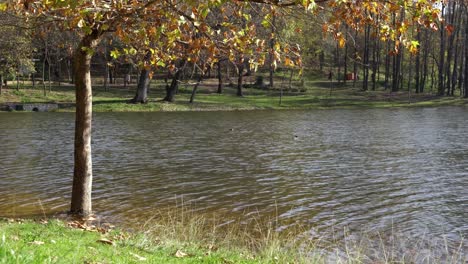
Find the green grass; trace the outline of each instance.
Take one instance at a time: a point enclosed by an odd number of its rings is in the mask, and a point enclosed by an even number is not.
[[[205,80],[200,87],[193,104],[188,103],[192,89],[190,85],[181,84],[175,103],[161,102],[164,95],[164,84],[160,81],[153,81],[150,90],[148,104],[128,104],[135,92],[135,84],[127,88],[117,85],[111,86],[106,92],[102,86],[94,85],[93,92],[94,112],[142,112],[165,111],[192,111],[245,110],[280,109],[312,109],[335,108],[368,108],[407,107],[457,105],[467,105],[468,101],[459,97],[437,97],[429,93],[408,95],[408,91],[393,93],[381,88],[376,91],[361,91],[359,82],[354,88],[350,82],[346,85],[328,82],[315,75],[304,79],[304,84],[295,79],[290,90],[287,82],[282,81],[280,74],[276,81],[277,88],[268,90],[249,88],[244,88],[245,97],[237,97],[235,87],[224,87],[224,94],[216,94],[217,81],[213,79]],[[34,89],[30,86],[26,85],[18,91],[14,89],[4,89],[0,99],[0,104],[10,102],[28,103],[35,102],[73,103],[75,99],[74,86],[69,85],[53,86],[50,92],[47,88],[45,96],[42,88],[38,86]],[[62,109],[59,111],[74,111],[70,109]],[[281,89],[283,94],[280,105]]]
[[[204,247],[196,243],[177,243],[170,241],[161,241],[155,238],[151,239],[146,234],[131,234],[114,231],[103,234],[96,231],[86,231],[68,227],[63,221],[51,220],[46,223],[39,223],[31,221],[9,223],[5,222],[0,223],[0,263],[257,263],[261,261],[237,251],[219,249],[212,247]],[[105,243],[99,241],[111,241],[113,245]]]
[[[45,221],[23,220],[0,220],[0,263],[223,263],[365,263],[466,263],[468,257],[465,243],[454,247],[446,241],[436,241],[430,237],[419,236],[415,239],[403,234],[362,233],[359,237],[355,234],[350,236],[345,233],[337,234],[326,234],[334,239],[313,238],[309,228],[291,227],[287,231],[277,232],[274,225],[275,221],[262,221],[255,219],[247,223],[238,221],[225,224],[221,218],[207,217],[186,209],[167,210],[157,213],[138,228],[133,228],[130,233],[111,229],[112,225],[87,222],[52,220]]]

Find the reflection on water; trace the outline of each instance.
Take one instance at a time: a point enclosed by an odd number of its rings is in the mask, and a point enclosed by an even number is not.
[[[110,113],[96,114],[94,122],[93,154],[94,172],[94,210],[105,216],[140,223],[160,209],[183,202],[202,213],[214,212],[223,216],[227,222],[242,217],[277,218],[281,229],[299,223],[320,231],[346,227],[352,231],[363,228],[387,231],[396,228],[408,234],[448,235],[450,240],[468,235],[468,124],[466,108],[434,108],[432,109],[289,111],[174,113]],[[65,113],[0,114],[0,194],[0,216],[18,216],[56,212],[66,210],[70,198],[73,152],[72,148],[74,115]]]

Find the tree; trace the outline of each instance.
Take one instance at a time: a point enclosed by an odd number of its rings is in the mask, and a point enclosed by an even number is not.
[[[71,213],[86,216],[92,212],[91,201],[92,179],[91,136],[92,113],[91,60],[99,42],[105,33],[116,34],[125,44],[142,45],[142,49],[133,48],[137,52],[150,54],[149,64],[155,66],[168,64],[170,69],[181,58],[197,63],[200,51],[207,51],[204,62],[208,65],[216,63],[222,50],[229,50],[229,58],[238,58],[245,55],[249,56],[249,63],[253,65],[254,46],[262,46],[255,36],[255,26],[251,21],[251,16],[244,11],[251,7],[251,3],[272,4],[286,8],[300,6],[312,12],[323,12],[316,4],[324,4],[334,11],[326,25],[325,31],[333,34],[342,47],[345,42],[343,36],[339,31],[343,22],[355,28],[374,23],[366,18],[368,14],[382,14],[381,23],[388,26],[388,31],[381,34],[393,39],[399,36],[398,42],[402,45],[411,46],[405,34],[406,28],[401,25],[396,29],[389,24],[386,13],[390,10],[398,10],[405,6],[413,6],[414,10],[423,12],[414,12],[412,21],[423,23],[432,20],[438,11],[434,6],[435,0],[419,1],[406,0],[378,1],[363,0],[354,2],[344,1],[311,0],[297,1],[265,0],[243,1],[221,1],[205,0],[199,1],[145,0],[126,1],[88,0],[77,1],[73,0],[48,1],[36,0],[9,0],[0,4],[0,9],[6,8],[28,17],[34,23],[52,23],[62,29],[75,31],[80,37],[79,45],[74,53],[73,66],[76,94],[76,104],[74,168],[71,209]],[[223,18],[220,22],[224,30],[220,30],[210,26],[207,22],[207,18],[212,8],[219,8]],[[242,19],[242,23],[238,24],[230,22],[230,15]],[[223,42],[219,43],[211,40],[222,32]],[[187,53],[179,54],[180,47]]]
[[[0,95],[2,92],[3,85],[6,75],[14,75],[16,76],[21,73],[29,73],[34,71],[32,59],[33,50],[31,38],[28,33],[32,30],[25,23],[25,21],[9,13],[0,10]]]

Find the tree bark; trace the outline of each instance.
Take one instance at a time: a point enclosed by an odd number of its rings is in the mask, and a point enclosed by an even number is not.
[[[416,55],[415,60],[415,93],[419,93],[420,91],[420,68],[421,70],[420,64],[421,62],[420,57],[420,53],[419,51]],[[418,25],[417,30],[416,40],[420,43],[421,43],[421,29]]]
[[[401,71],[401,70],[403,55],[402,45],[400,44],[398,48],[398,52],[395,56],[394,58],[393,73],[392,92],[398,92],[402,84]],[[406,12],[405,8],[401,8],[400,14],[399,23],[403,23],[405,19],[405,12]],[[401,34],[399,32],[397,38],[399,38]]]
[[[464,84],[464,98],[468,98],[468,17],[465,17],[465,30],[464,49],[465,56],[464,65],[464,80],[463,78]],[[464,9],[465,7],[465,12],[468,12],[468,5],[465,4]]]
[[[92,52],[96,47],[101,34],[97,31],[93,31],[91,34],[83,37],[74,55],[74,68],[73,72],[75,77],[76,101],[75,139],[74,146],[75,146],[74,157],[74,171],[72,193],[70,214],[85,216],[91,215],[92,211],[91,193],[92,189],[92,177],[91,139],[92,117],[92,95],[91,76],[90,72],[91,64]]]
[[[344,57],[343,55],[344,61],[344,76],[343,81],[345,85],[347,81],[348,67],[347,69],[348,59],[348,25],[345,25],[345,36]]]
[[[34,84],[36,84],[35,79],[35,75],[34,71],[31,75],[31,76],[32,85],[33,89],[37,86]]]
[[[141,71],[137,87],[137,91],[136,94],[132,100],[130,100],[130,103],[137,104],[139,103],[146,104],[148,100],[147,98],[148,90],[150,82],[150,71],[145,68]]]
[[[194,101],[194,100],[199,84],[201,83],[204,76],[202,72],[199,76],[199,77],[196,84],[195,84],[193,89],[192,92],[189,102],[191,105]]]
[[[43,93],[45,97],[46,95],[46,91],[45,76],[46,60],[46,56],[44,53],[44,58],[42,66],[42,77]]]
[[[275,60],[274,55],[275,38],[276,24],[276,16],[273,12],[272,17],[271,33],[270,40],[270,52],[269,57],[270,61],[269,70],[269,86],[271,90],[274,86],[274,73],[275,69],[274,60]],[[239,95],[239,92],[238,91],[238,95],[241,96],[243,95]]]
[[[369,69],[370,43],[370,30],[371,30],[370,26],[366,26],[364,31],[365,35],[364,40],[364,49],[363,60],[364,58],[363,65],[363,83],[362,90],[367,92],[368,88],[369,73]]]
[[[238,74],[237,91],[237,96],[242,97],[243,97],[243,92],[242,88],[243,84],[243,77],[244,63],[240,63],[238,66]]]
[[[218,88],[217,92],[218,94],[222,94],[223,90],[223,81],[221,67],[221,62],[220,60],[217,64],[217,66]]]
[[[179,67],[177,70],[174,75],[171,83],[170,86],[166,86],[166,95],[163,101],[170,102],[174,102],[175,100],[175,96],[177,92],[180,76],[182,72],[185,67],[185,62],[187,61],[183,60],[179,63]]]
[[[446,44],[445,30],[443,27],[443,22],[441,22],[440,33],[440,39],[439,58],[439,62],[438,85],[438,95],[440,96],[444,95],[445,91],[445,84],[444,82],[445,78],[444,74],[445,64],[445,55],[446,47],[445,42]],[[441,13],[445,16],[445,4],[442,4],[442,9]]]

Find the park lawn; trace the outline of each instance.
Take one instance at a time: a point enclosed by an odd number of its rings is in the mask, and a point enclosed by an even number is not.
[[[222,94],[216,94],[216,86],[212,80],[207,80],[205,85],[201,85],[193,103],[189,103],[192,87],[187,85],[181,85],[173,103],[163,102],[164,92],[164,84],[160,81],[153,81],[148,97],[150,101],[146,104],[128,104],[135,92],[135,87],[112,86],[105,90],[102,86],[95,85],[93,91],[94,112],[148,112],[171,111],[219,111],[242,110],[287,109],[312,109],[335,108],[363,108],[409,107],[426,106],[461,105],[467,105],[468,101],[457,96],[449,97],[437,97],[429,93],[419,94],[413,94],[406,92],[391,93],[387,90],[379,89],[375,91],[361,91],[359,83],[354,88],[351,82],[345,85],[318,80],[309,80],[304,82],[304,87],[293,86],[290,90],[284,84],[282,89],[267,90],[252,88],[244,88],[244,97],[237,97],[235,87],[226,86]],[[60,86],[53,86],[45,91],[39,87],[33,88],[27,85],[19,89],[4,89],[0,97],[0,104],[9,102],[22,103],[74,103],[75,99],[74,87],[68,84]],[[71,108],[58,110],[61,111],[75,111]]]
[[[268,259],[254,257],[248,253],[238,250],[217,249],[213,246],[200,243],[180,243],[176,241],[160,241],[156,239],[150,239],[142,234],[131,234],[118,231],[101,232],[97,229],[89,231],[78,228],[70,228],[65,221],[51,220],[38,222],[30,220],[2,220],[0,224],[0,263],[138,263],[269,263]]]

